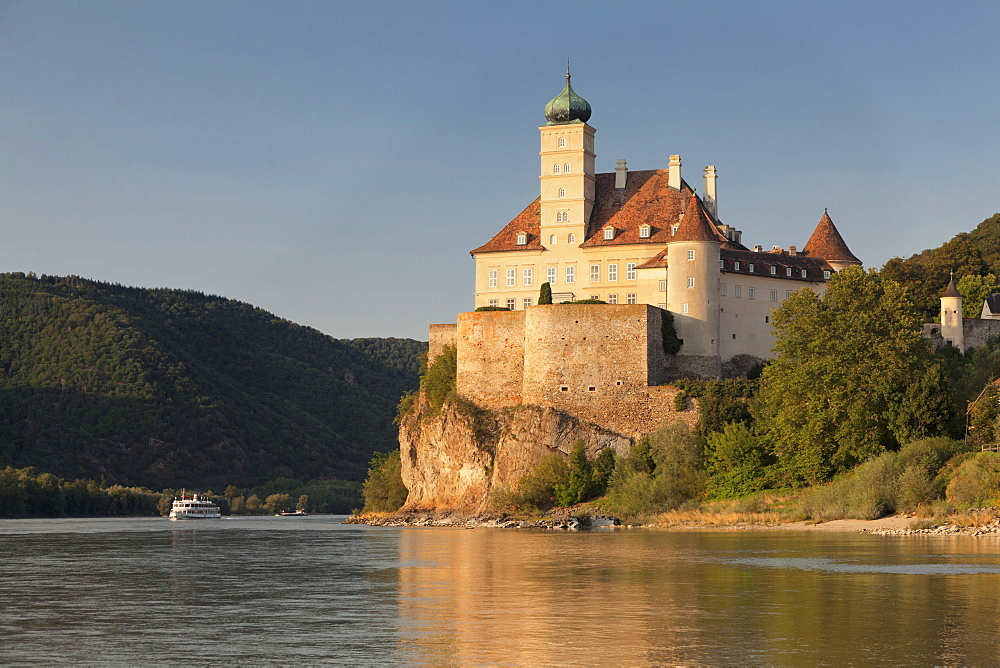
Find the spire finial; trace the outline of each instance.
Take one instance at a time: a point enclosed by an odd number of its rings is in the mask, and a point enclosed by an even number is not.
[[[571,77],[570,68],[570,59],[568,56],[567,61],[567,66],[566,77],[567,81],[569,81]]]

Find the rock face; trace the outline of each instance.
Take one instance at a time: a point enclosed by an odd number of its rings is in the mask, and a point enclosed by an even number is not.
[[[436,415],[420,395],[414,409],[401,420],[399,435],[403,481],[410,492],[402,511],[427,510],[453,510],[473,514],[488,511],[490,491],[501,487],[511,488],[548,454],[558,451],[568,455],[576,441],[583,440],[589,458],[593,458],[605,448],[613,448],[619,456],[626,454],[634,439],[554,409],[525,405],[494,411],[487,411],[462,400],[448,400]]]

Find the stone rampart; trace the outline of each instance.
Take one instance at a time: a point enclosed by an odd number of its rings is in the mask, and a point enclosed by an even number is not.
[[[521,402],[523,389],[525,311],[484,311],[461,313],[458,317],[456,341],[458,350],[457,381],[457,392],[477,404],[492,409],[514,405]]]
[[[445,345],[456,345],[457,333],[457,324],[431,324],[429,327],[429,342],[427,362],[429,366],[439,354]]]
[[[1000,336],[1000,320],[980,319],[964,319],[963,323],[964,327],[964,345],[966,349],[973,347],[980,347],[986,344],[989,339]]]

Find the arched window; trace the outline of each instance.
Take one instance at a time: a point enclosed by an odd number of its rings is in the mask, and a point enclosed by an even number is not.
[[[560,137],[558,141],[558,144],[559,148],[564,148],[566,145],[566,140],[564,137]]]
[[[559,164],[554,164],[553,167],[553,174],[560,174],[560,168]]]
[[[570,165],[569,163],[565,163],[563,169],[564,174],[569,174],[571,170],[570,169]]]
[[[560,188],[558,191],[558,196],[559,198],[563,198],[567,195],[566,194],[565,188]]]
[[[557,235],[552,234],[554,235],[551,235],[549,241],[550,245],[555,245],[557,242]]]
[[[575,243],[576,238],[575,235],[576,234],[569,234],[568,237],[568,243]]]

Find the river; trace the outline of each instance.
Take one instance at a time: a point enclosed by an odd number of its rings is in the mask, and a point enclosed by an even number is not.
[[[339,516],[265,517],[179,522],[157,519],[0,520],[0,663],[241,664],[667,664],[996,664],[1000,658],[1000,541],[997,537],[889,536],[780,530],[678,531],[634,530],[575,532],[531,530],[371,527],[341,524]]]

